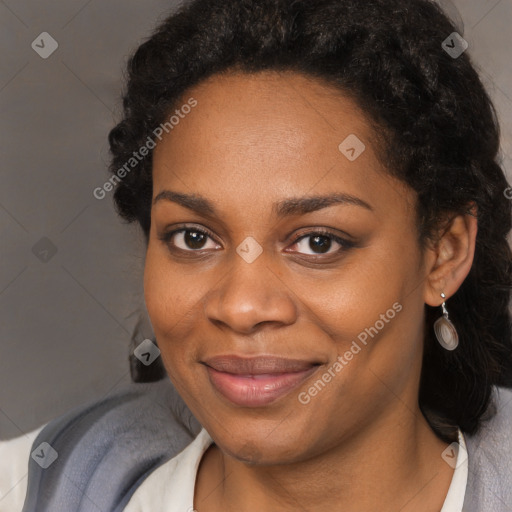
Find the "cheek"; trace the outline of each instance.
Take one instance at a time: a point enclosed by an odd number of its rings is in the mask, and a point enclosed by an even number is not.
[[[204,312],[204,298],[211,285],[210,280],[198,278],[197,272],[191,272],[181,266],[170,264],[166,252],[150,242],[146,256],[144,275],[144,294],[147,311],[161,352],[161,357],[168,374],[178,390],[187,397],[187,388],[194,388],[194,376],[199,368],[197,361],[199,347],[190,341],[191,334],[197,331],[198,326],[202,325]]]
[[[144,273],[144,295],[148,312],[155,328],[165,328],[169,329],[192,310],[195,304],[201,299],[203,286],[196,273],[189,271],[183,266],[179,266],[170,262],[165,249],[158,246],[158,242],[150,241],[146,255]]]
[[[144,294],[146,307],[165,362],[165,354],[169,349],[171,345],[177,349],[179,348],[183,330],[183,326],[194,304],[199,298],[194,296],[195,287],[190,284],[194,276],[186,276],[175,271],[158,249],[154,249],[150,243],[146,257],[144,272]]]
[[[421,276],[418,271],[418,256],[413,246],[406,249],[389,240],[385,243],[361,251],[352,259],[348,258],[342,270],[337,276],[316,284],[301,282],[297,295],[307,299],[306,305],[309,315],[328,336],[331,343],[332,362],[342,356],[342,370],[338,364],[335,381],[349,388],[355,385],[365,388],[374,384],[379,375],[398,385],[408,372],[402,368],[415,369],[421,353],[423,302],[422,297]]]
[[[144,296],[147,309],[153,326],[156,332],[167,326],[163,324],[172,325],[172,316],[177,315],[174,302],[179,303],[173,290],[174,286],[172,276],[168,273],[164,271],[164,266],[162,259],[152,247],[152,243],[150,243],[146,256],[144,272]]]
[[[185,284],[183,275],[171,270],[166,258],[153,249],[150,242],[146,256],[144,275],[144,294],[147,310],[160,351],[163,364],[170,379],[180,395],[190,404],[194,404],[197,393],[194,377],[191,373],[191,367],[187,362],[190,358],[186,335],[186,331],[191,328],[188,323],[193,299],[190,292],[194,287]]]
[[[407,285],[418,279],[413,273],[411,265],[386,253],[387,249],[378,250],[372,246],[358,251],[344,261],[339,270],[324,278],[312,277],[301,279],[295,279],[290,283],[295,295],[302,300],[311,314],[311,318],[316,320],[326,333],[336,340],[346,342],[377,323],[378,330],[383,330],[382,321],[386,325],[397,318],[395,303],[404,301],[412,288]]]

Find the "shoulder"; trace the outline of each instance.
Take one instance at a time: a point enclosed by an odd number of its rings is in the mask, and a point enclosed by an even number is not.
[[[143,510],[160,510],[161,504],[165,503],[170,509],[183,511],[192,510],[190,506],[194,498],[194,488],[198,469],[202,456],[213,441],[208,432],[203,428],[194,440],[181,452],[151,473],[135,492],[123,512],[139,512]]]
[[[101,510],[121,510],[134,491],[151,471],[178,453],[193,440],[201,428],[180,397],[169,379],[165,378],[155,383],[145,384],[133,384],[114,394],[77,408],[51,422],[43,428],[33,443],[34,448],[45,442],[46,451],[53,455],[43,469],[31,459],[28,460],[28,484],[24,512],[43,510],[62,511],[83,509],[83,493],[79,490],[87,487],[87,494]]]
[[[493,392],[493,400],[486,414],[484,415],[481,428],[477,434],[469,437],[472,449],[486,454],[487,459],[497,462],[501,459],[507,460],[512,468],[512,389],[501,387],[496,387]]]
[[[0,440],[0,512],[13,512],[20,511],[22,508],[27,486],[28,461],[30,456],[33,442],[44,426],[44,425],[28,433],[18,437],[8,440]]]
[[[494,399],[491,405],[479,431],[474,435],[465,434],[468,453],[469,468],[467,489],[468,493],[467,502],[478,503],[482,510],[492,510],[501,503],[512,503],[512,390],[507,388],[499,387],[494,389]],[[473,507],[466,510],[472,511]]]

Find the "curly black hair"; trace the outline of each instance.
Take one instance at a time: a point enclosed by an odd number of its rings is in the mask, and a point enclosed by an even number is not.
[[[126,162],[153,137],[153,131],[167,119],[192,86],[213,75],[234,70],[247,73],[269,70],[291,70],[334,86],[357,103],[380,133],[379,158],[387,170],[417,192],[418,236],[422,247],[434,238],[446,216],[468,213],[475,204],[479,225],[473,266],[467,278],[448,304],[451,319],[456,326],[461,342],[456,351],[444,351],[434,337],[433,323],[440,315],[439,309],[425,305],[425,342],[419,398],[420,408],[439,438],[450,441],[457,426],[471,435],[477,432],[486,416],[492,416],[492,386],[512,386],[512,345],[509,303],[512,280],[512,254],[506,237],[511,228],[511,204],[503,192],[509,187],[499,160],[500,129],[495,109],[467,52],[450,56],[442,42],[455,46],[453,33],[458,31],[436,2],[423,0],[196,0],[180,5],[135,52],[128,62],[128,82],[123,101],[124,117],[108,135],[113,158],[109,169],[114,175],[124,166],[123,179],[117,180],[114,196],[116,211],[128,222],[138,221],[148,243],[151,220],[152,178],[152,151],[126,173]]]

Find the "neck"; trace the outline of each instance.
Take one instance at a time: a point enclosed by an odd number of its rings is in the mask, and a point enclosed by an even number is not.
[[[336,446],[311,458],[294,463],[268,466],[250,465],[225,454],[215,445],[210,446],[203,458],[198,473],[194,503],[198,511],[266,511],[279,512],[294,509],[319,510],[357,510],[361,512],[379,510],[383,512],[440,512],[453,475],[453,470],[443,461],[441,454],[447,445],[435,435],[418,408],[404,416],[404,404],[398,401],[396,409],[366,428],[359,431]]]

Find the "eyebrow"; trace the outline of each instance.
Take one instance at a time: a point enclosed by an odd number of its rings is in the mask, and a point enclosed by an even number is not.
[[[307,196],[294,198],[290,198],[277,202],[272,205],[272,211],[279,217],[284,217],[296,215],[302,215],[328,207],[336,204],[360,206],[370,211],[374,211],[373,207],[363,200],[355,196],[344,193],[331,193],[333,194],[318,196]],[[219,216],[213,203],[200,195],[180,193],[169,190],[163,190],[157,194],[153,201],[153,205],[163,200],[174,202],[201,215],[210,217]]]

